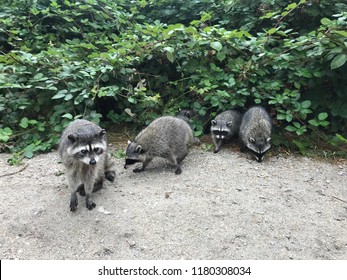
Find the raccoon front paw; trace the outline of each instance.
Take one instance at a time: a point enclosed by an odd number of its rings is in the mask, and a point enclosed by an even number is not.
[[[175,172],[176,175],[178,175],[182,173],[182,171],[180,167],[178,167]]]
[[[105,173],[105,177],[108,181],[113,182],[114,182],[116,175],[115,171],[106,171]]]
[[[74,193],[71,195],[70,206],[70,211],[73,212],[77,209],[78,201],[76,193]]]
[[[220,151],[218,150],[214,150],[214,153],[218,153]]]
[[[132,170],[134,171],[132,172],[137,173],[145,171],[144,170],[144,168],[140,167],[138,167]]]
[[[90,201],[86,203],[86,208],[87,206],[88,210],[91,210],[96,207],[96,204],[93,202]]]

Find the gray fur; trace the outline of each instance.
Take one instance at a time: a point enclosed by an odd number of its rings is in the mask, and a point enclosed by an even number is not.
[[[66,170],[67,178],[71,193],[70,210],[75,211],[77,207],[78,201],[76,193],[79,192],[86,195],[86,206],[89,210],[93,209],[96,205],[91,199],[91,193],[101,188],[105,178],[112,182],[115,178],[114,163],[111,158],[107,153],[107,142],[106,131],[94,123],[84,120],[75,120],[64,130],[61,136],[58,152]]]
[[[230,139],[238,134],[241,122],[242,115],[239,111],[235,110],[228,110],[221,113],[214,118],[211,122],[211,135],[215,148],[214,152],[217,153],[219,152],[223,143],[227,143]]]
[[[188,123],[191,127],[191,119],[194,113],[192,110],[182,109],[184,110],[180,110],[177,114],[176,117],[181,119]],[[194,137],[194,145],[200,145],[201,143],[199,139],[200,138]]]
[[[160,157],[166,159],[176,167],[175,173],[179,175],[182,171],[179,163],[186,157],[189,148],[194,142],[193,132],[189,125],[183,120],[177,117],[165,116],[156,119],[147,127],[138,134],[133,142],[129,142],[126,154],[126,159],[125,168],[129,165],[138,162],[142,162],[142,167],[135,168],[133,172],[142,172],[154,157]]]
[[[272,122],[269,114],[263,107],[259,106],[254,106],[249,109],[243,116],[239,134],[242,147],[242,149],[248,149],[255,157],[258,162],[261,162],[266,152],[270,149],[271,145],[270,143],[272,130]]]
[[[188,123],[189,123],[191,118],[192,118],[194,112],[191,110],[185,109],[183,109],[179,111],[176,116],[177,118],[181,118],[182,119]]]

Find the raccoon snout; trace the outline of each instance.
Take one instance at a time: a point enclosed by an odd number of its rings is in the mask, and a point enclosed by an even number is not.
[[[89,163],[91,165],[95,165],[96,164],[96,160],[95,159],[91,159]]]

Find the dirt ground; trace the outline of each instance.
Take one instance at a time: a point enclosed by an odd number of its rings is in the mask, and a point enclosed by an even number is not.
[[[113,183],[107,182],[102,190],[92,195],[97,207],[91,211],[86,208],[84,198],[79,196],[79,204],[76,213],[69,212],[70,191],[56,152],[38,156],[30,160],[25,160],[23,165],[12,167],[5,162],[10,155],[0,154],[0,259],[241,259],[343,259],[347,260],[347,165],[345,161],[330,163],[302,157],[268,156],[263,163],[258,163],[246,155],[224,148],[217,154],[195,147],[182,163],[182,175],[175,175],[173,167],[161,160],[154,160],[143,173],[132,173],[133,167],[123,169],[124,159],[116,160],[117,180]]]

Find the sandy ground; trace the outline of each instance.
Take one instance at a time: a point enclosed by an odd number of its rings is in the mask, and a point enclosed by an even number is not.
[[[132,173],[133,167],[123,170],[124,160],[116,160],[117,180],[113,183],[107,182],[102,190],[92,195],[97,207],[90,211],[85,206],[84,198],[79,197],[78,210],[72,214],[69,210],[70,193],[56,151],[24,161],[22,166],[11,167],[5,162],[9,155],[0,154],[0,259],[265,259],[347,259],[347,165],[345,161],[333,164],[301,157],[287,157],[277,156],[267,157],[263,163],[257,163],[245,155],[228,149],[222,149],[218,155],[195,147],[183,162],[181,175],[174,175],[174,168],[161,160],[155,160],[144,173]]]

